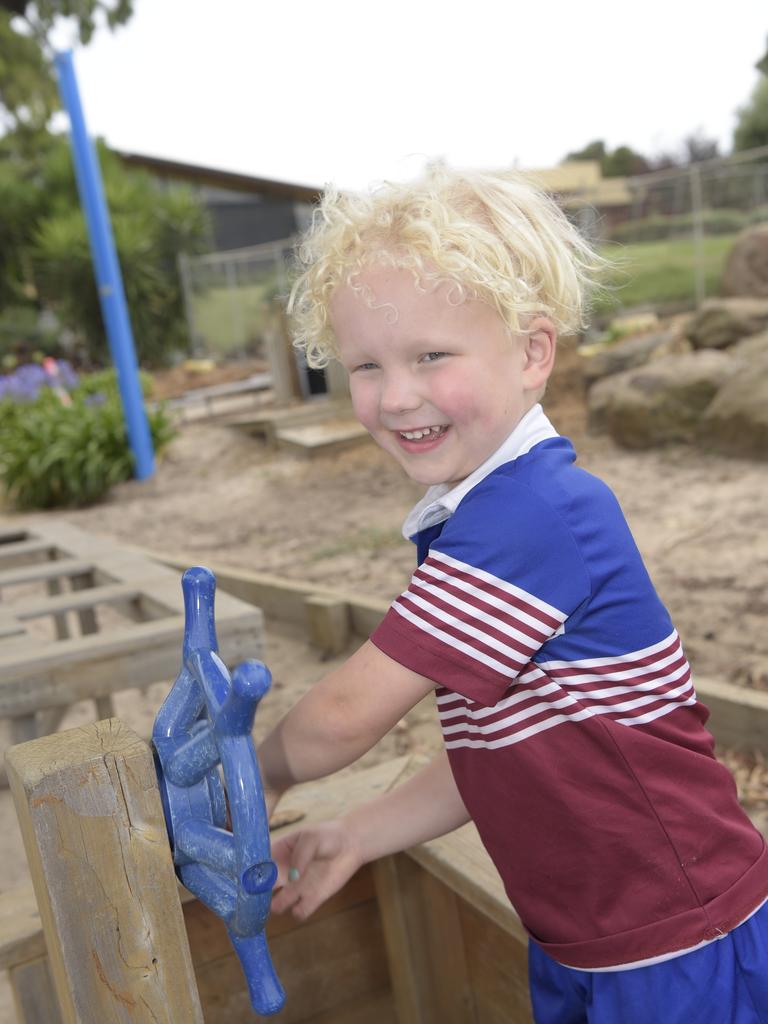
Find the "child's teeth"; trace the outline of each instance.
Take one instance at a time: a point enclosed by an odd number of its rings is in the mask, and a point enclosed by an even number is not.
[[[435,435],[439,434],[442,428],[439,426],[426,427],[411,431],[401,431],[401,435],[407,439],[414,440],[420,439],[431,434]]]

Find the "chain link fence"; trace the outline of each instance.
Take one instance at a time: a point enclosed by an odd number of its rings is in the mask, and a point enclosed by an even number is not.
[[[580,228],[617,267],[610,276],[610,292],[598,302],[597,314],[610,315],[629,310],[654,308],[661,311],[696,308],[706,298],[719,294],[726,261],[736,239],[746,227],[768,222],[768,146],[757,150],[624,179],[604,179],[600,186],[568,196],[564,203]]]
[[[598,298],[594,312],[598,323],[625,312],[652,309],[663,313],[696,308],[706,297],[718,295],[725,263],[739,233],[751,225],[768,222],[768,147],[736,155],[623,179],[605,179],[597,186],[560,197],[573,220],[613,264],[606,293]],[[180,268],[193,355],[221,361],[238,358],[268,359],[269,346],[285,325],[281,320],[289,287],[293,238],[256,246],[194,257],[180,257]]]
[[[199,358],[206,357],[221,361],[246,358],[267,360],[270,341],[280,329],[280,321],[289,289],[289,267],[294,242],[291,238],[255,246],[192,257],[181,255],[179,265],[191,345],[191,354]]]

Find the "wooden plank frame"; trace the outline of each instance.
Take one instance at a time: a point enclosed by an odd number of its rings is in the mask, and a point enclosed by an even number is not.
[[[485,1024],[532,1024],[527,988],[527,938],[472,824],[450,835],[366,867],[309,920],[299,923],[289,916],[271,918],[267,926],[271,954],[289,997],[284,1010],[273,1019],[279,1024]],[[248,1002],[245,984],[221,922],[182,889],[183,913],[205,1024],[251,1024],[255,1019]],[[399,784],[425,765],[424,759],[406,756],[370,769],[348,772],[291,790],[280,806],[280,818],[288,823],[283,830],[332,817]],[[35,916],[33,895],[29,889],[0,895],[0,968],[8,969],[18,1006],[30,998],[30,977],[35,976],[40,1000],[44,1000],[46,945],[50,919],[44,911],[42,926]],[[45,763],[60,762],[55,750],[67,741],[65,733],[18,747],[10,757],[34,763],[32,752],[45,746]],[[77,922],[69,927],[87,932],[91,925],[70,896],[69,907]],[[36,1009],[33,1014],[19,1015],[19,1024],[59,1024]],[[60,870],[46,875],[47,889],[61,890],[63,883]],[[43,896],[61,907],[64,896]],[[52,813],[46,804],[36,807],[37,813]],[[65,799],[78,800],[64,788]],[[175,988],[166,1001],[172,1008]]]
[[[95,699],[107,711],[112,693],[174,678],[179,669],[184,622],[183,597],[178,573],[132,549],[84,532],[62,521],[30,516],[19,523],[0,527],[0,591],[19,583],[39,582],[48,586],[49,596],[0,605],[0,717],[22,720],[18,730],[29,735],[34,726],[22,723],[43,709],[62,708],[83,699]],[[229,665],[248,657],[259,657],[263,647],[263,617],[260,610],[219,589],[216,598],[217,633],[222,652]],[[32,642],[25,624],[44,615],[55,619],[57,639],[49,642]],[[125,613],[125,625],[99,631],[96,609],[101,604],[109,604]],[[69,615],[75,615],[80,635],[72,635],[67,624]],[[31,561],[19,565],[18,552],[26,551]],[[3,550],[14,565],[3,568]]]

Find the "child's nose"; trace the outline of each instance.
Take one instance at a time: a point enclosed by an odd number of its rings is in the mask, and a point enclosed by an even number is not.
[[[383,382],[380,397],[380,405],[382,413],[399,413],[414,410],[420,406],[422,399],[410,374],[404,373],[397,374],[388,374]]]

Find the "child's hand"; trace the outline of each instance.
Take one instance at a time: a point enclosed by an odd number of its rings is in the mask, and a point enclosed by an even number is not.
[[[338,891],[363,863],[362,857],[352,833],[343,821],[332,821],[296,831],[275,842],[272,848],[272,857],[278,868],[278,879],[271,906],[272,911],[279,914],[290,910],[297,919],[304,920],[324,902]]]

